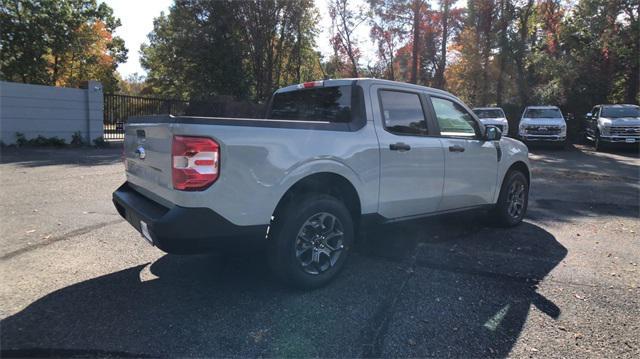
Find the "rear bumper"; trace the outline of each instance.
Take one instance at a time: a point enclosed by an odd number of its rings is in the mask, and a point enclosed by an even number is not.
[[[202,253],[214,250],[227,249],[238,249],[242,250],[264,246],[267,229],[268,225],[242,226],[235,225],[208,208],[190,208],[175,206],[167,208],[135,191],[128,183],[125,183],[113,193],[113,202],[119,214],[131,224],[138,232],[142,233],[141,221],[146,223],[152,244],[167,253],[184,254]]]

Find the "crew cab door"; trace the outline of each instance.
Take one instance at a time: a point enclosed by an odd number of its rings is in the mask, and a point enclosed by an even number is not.
[[[426,117],[426,97],[420,92],[407,90],[400,87],[373,85],[370,94],[374,116],[375,128],[380,144],[380,171],[379,214],[390,219],[419,215],[437,211],[442,195],[444,176],[444,154],[440,139],[433,135],[435,124]]]
[[[480,124],[463,105],[454,99],[429,95],[430,109],[436,119],[444,149],[445,157],[445,179],[443,197],[439,210],[443,211],[477,206],[492,203],[497,184],[498,160],[498,152],[495,144],[490,141],[484,141],[481,135]]]

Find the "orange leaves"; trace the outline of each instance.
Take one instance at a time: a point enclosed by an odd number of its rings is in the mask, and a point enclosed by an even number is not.
[[[47,58],[49,65],[49,70],[55,82],[55,86],[68,86],[73,87],[78,85],[82,81],[89,79],[102,79],[107,74],[111,73],[115,64],[115,60],[110,53],[109,47],[113,39],[112,35],[103,21],[98,20],[92,23],[85,23],[81,25],[74,31],[75,35],[64,51],[60,53],[50,54]]]

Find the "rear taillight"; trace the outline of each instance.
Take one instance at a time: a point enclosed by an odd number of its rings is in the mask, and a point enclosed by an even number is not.
[[[215,182],[219,175],[219,160],[220,156],[218,143],[209,138],[201,137],[179,136],[174,136],[172,146],[172,177],[174,189],[188,191],[197,191],[206,189]]]
[[[321,87],[325,84],[324,83],[323,81],[313,81],[309,82],[306,82],[302,83],[297,86],[299,88],[305,88],[305,89],[317,87]]]

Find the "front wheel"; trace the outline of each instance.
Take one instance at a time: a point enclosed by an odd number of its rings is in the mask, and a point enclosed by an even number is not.
[[[528,204],[529,184],[525,175],[519,171],[509,171],[506,176],[502,185],[498,201],[493,211],[493,218],[498,225],[506,227],[514,226],[520,223],[525,216]]]
[[[332,196],[321,194],[309,194],[298,200],[290,202],[276,217],[269,245],[269,260],[270,266],[277,277],[286,283],[299,288],[308,289],[320,287],[326,284],[336,276],[344,265],[354,240],[354,227],[352,217],[345,205],[340,201]]]
[[[602,152],[604,149],[604,143],[601,141],[599,132],[596,132],[594,136],[594,147],[596,152]]]

